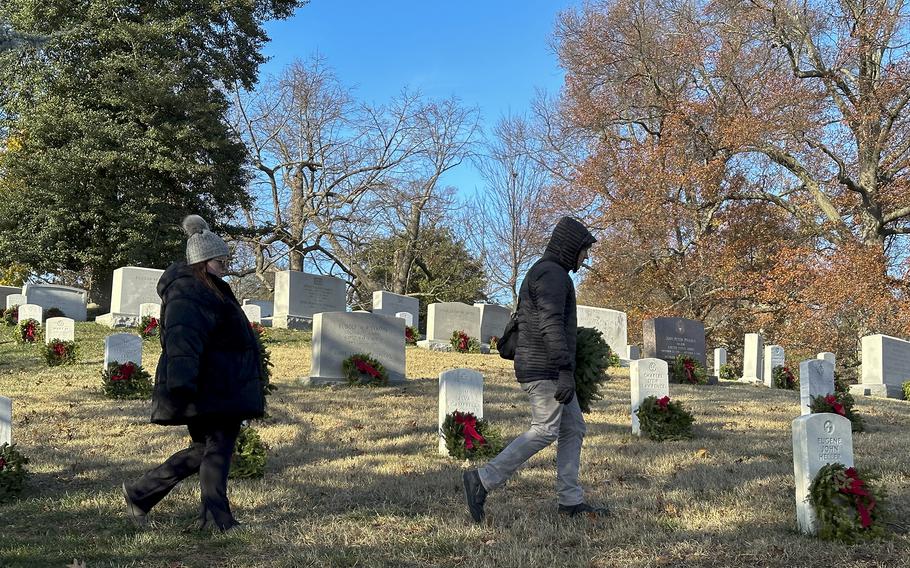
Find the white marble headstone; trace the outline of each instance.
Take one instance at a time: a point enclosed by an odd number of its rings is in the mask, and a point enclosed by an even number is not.
[[[646,358],[630,362],[631,404],[632,433],[640,436],[640,424],[636,411],[644,400],[650,396],[654,396],[658,399],[669,395],[669,378],[667,362],[661,359],[653,358]]]
[[[249,322],[261,324],[262,318],[261,311],[261,307],[257,305],[253,304],[248,304],[241,307],[246,316]]]
[[[142,350],[143,342],[141,337],[137,335],[125,333],[120,333],[106,336],[104,342],[104,369],[106,369],[110,363],[115,361],[121,364],[128,362],[132,362],[138,366],[142,364]]]
[[[4,444],[12,444],[12,400],[6,397],[0,396],[0,447]]]
[[[825,465],[838,462],[846,467],[853,467],[854,463],[851,423],[847,418],[831,413],[819,413],[797,417],[792,423],[792,433],[797,519],[800,531],[806,534],[817,534],[817,519],[814,509],[809,501],[809,488],[819,470]]]
[[[449,342],[454,331],[463,331],[470,337],[479,339],[480,333],[480,311],[478,307],[456,302],[445,302],[443,303],[433,303],[428,306],[427,325],[427,331],[426,336],[427,340],[433,340]]]
[[[438,450],[441,455],[447,455],[447,451],[445,441],[442,435],[442,427],[446,416],[457,410],[462,412],[473,413],[478,419],[483,418],[483,377],[481,373],[474,370],[461,368],[445,371],[439,375],[438,425],[439,429],[439,441]]]
[[[497,338],[501,337],[506,326],[509,322],[511,318],[511,311],[507,308],[495,304],[475,303],[474,307],[478,308],[480,315],[480,334],[478,338],[481,343],[490,343],[493,337]]]
[[[778,345],[767,345],[764,350],[764,363],[763,377],[765,385],[771,388],[774,388],[773,370],[779,366],[785,366],[785,352],[783,347]]]
[[[910,341],[884,335],[877,334],[863,337],[861,341],[862,364],[861,369],[861,384],[851,385],[850,389],[852,394],[862,396],[885,396],[893,398],[902,398],[902,383],[910,379]]]
[[[409,312],[397,312],[394,316],[405,320],[405,325],[409,327],[413,327],[414,316]]]
[[[21,294],[22,290],[20,287],[6,286],[0,285],[0,310],[5,309],[6,307],[6,298],[11,295]]]
[[[726,348],[720,347],[714,349],[714,366],[713,371],[715,376],[720,376],[720,370],[722,366],[726,365],[727,361],[727,352]]]
[[[744,341],[743,364],[743,372],[741,381],[745,382],[758,383],[763,382],[764,367],[763,363],[764,349],[762,335],[755,333],[745,334]]]
[[[820,359],[811,359],[800,362],[800,393],[801,415],[811,414],[811,397],[824,396],[835,393],[834,376],[834,365],[828,361]]]
[[[273,328],[305,329],[310,326],[315,314],[323,312],[346,312],[346,285],[343,280],[330,276],[318,275],[295,271],[281,271],[275,273]]]
[[[15,306],[19,306],[27,304],[27,299],[25,295],[21,294],[10,294],[6,296],[6,303],[5,307],[8,308]]]
[[[24,304],[19,306],[18,311],[18,321],[20,322],[28,319],[32,319],[42,323],[43,321],[43,309],[39,306],[35,304]]]
[[[157,292],[157,284],[164,270],[129,266],[119,268],[114,271],[112,289],[111,313],[117,313],[139,315],[139,306],[144,303],[159,303],[160,299]]]
[[[828,360],[831,364],[836,366],[836,355],[831,352],[821,352],[817,354],[817,359]]]
[[[251,299],[243,299],[243,305],[258,305],[261,309],[261,317],[268,318],[272,316],[274,309],[274,305],[272,301],[265,300]]]
[[[410,314],[413,322],[419,322],[419,310],[420,304],[418,299],[414,297],[397,294],[385,291],[374,291],[372,298],[372,313],[396,317],[399,312],[406,312]],[[413,323],[406,325],[413,326]]]
[[[67,317],[56,317],[47,319],[44,327],[45,343],[48,344],[54,340],[67,341],[74,342],[74,320]]]
[[[627,322],[627,314],[621,311],[582,305],[576,307],[577,326],[598,329],[606,343],[610,346],[611,352],[622,358],[627,352],[628,341]]]
[[[161,303],[150,303],[146,302],[139,305],[139,314],[140,318],[148,316],[160,320]]]

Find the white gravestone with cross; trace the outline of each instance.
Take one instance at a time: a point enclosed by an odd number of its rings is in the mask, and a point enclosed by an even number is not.
[[[645,358],[630,362],[631,404],[632,433],[640,436],[640,423],[636,412],[643,401],[651,395],[659,399],[669,395],[669,388],[668,365],[665,360],[654,358]]]
[[[142,338],[137,335],[125,333],[118,333],[106,337],[104,341],[104,369],[107,369],[109,364],[115,361],[120,364],[131,362],[138,366],[142,365]]]
[[[250,323],[261,324],[262,320],[262,311],[259,305],[252,304],[242,305],[242,309]]]
[[[41,307],[35,304],[24,304],[19,306],[18,313],[18,321],[21,322],[30,319],[37,321],[39,323],[43,323],[43,311]]]
[[[405,325],[408,327],[413,327],[413,320],[414,322],[413,315],[409,312],[395,312],[395,317],[405,320]]]
[[[461,412],[474,414],[478,420],[483,418],[483,375],[475,370],[461,368],[445,371],[439,375],[438,424],[439,437],[438,450],[440,455],[448,455],[445,440],[442,435],[443,424],[446,416],[457,410]]]
[[[45,343],[48,344],[55,340],[71,342],[75,340],[74,335],[75,326],[73,319],[66,317],[56,317],[47,319],[44,327]]]
[[[853,467],[854,463],[851,423],[849,419],[834,413],[818,413],[797,417],[792,423],[792,433],[797,519],[800,531],[806,534],[816,534],[818,529],[816,513],[809,500],[809,487],[822,466],[838,462],[846,467]]]
[[[828,361],[820,359],[811,359],[800,362],[800,395],[801,415],[807,415],[812,413],[810,406],[812,397],[825,396],[835,393],[834,374],[834,365]]]

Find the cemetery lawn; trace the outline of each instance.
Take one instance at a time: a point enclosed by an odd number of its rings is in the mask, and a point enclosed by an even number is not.
[[[861,398],[856,406],[866,419],[867,431],[853,435],[857,466],[880,477],[891,513],[890,539],[851,546],[821,541],[796,533],[790,422],[799,414],[799,394],[734,383],[697,387],[671,384],[671,396],[687,405],[696,416],[695,440],[659,443],[630,437],[628,370],[612,370],[604,400],[594,403],[582,456],[582,480],[589,502],[610,504],[615,516],[605,520],[570,520],[555,514],[555,448],[543,450],[503,489],[491,494],[487,502],[488,523],[471,525],[463,500],[461,474],[465,465],[436,454],[437,378],[441,370],[474,367],[485,375],[486,416],[510,439],[527,428],[529,410],[506,362],[494,356],[447,354],[407,348],[407,385],[387,388],[302,387],[295,380],[309,372],[309,334],[280,330],[269,330],[276,391],[269,399],[270,418],[253,424],[272,449],[265,479],[230,481],[231,506],[247,530],[227,535],[181,532],[192,521],[199,503],[197,477],[185,481],[151,513],[155,529],[137,533],[125,515],[120,487],[189,443],[185,428],[150,425],[148,402],[105,400],[99,390],[104,327],[87,323],[76,325],[81,361],[73,367],[46,368],[37,347],[18,346],[0,329],[0,394],[13,398],[13,438],[31,461],[29,485],[17,500],[0,505],[0,566],[64,567],[76,560],[85,566],[224,567],[286,566],[453,567],[837,566],[844,567],[910,566],[910,402]],[[144,360],[152,375],[160,349],[156,341],[146,342]]]

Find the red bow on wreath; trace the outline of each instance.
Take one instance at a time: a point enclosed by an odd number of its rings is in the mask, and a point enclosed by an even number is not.
[[[113,374],[110,380],[113,381],[129,380],[136,369],[135,365],[131,362],[127,362],[127,363],[121,366],[118,372]]]
[[[860,499],[856,500],[857,511],[860,517],[862,528],[868,528],[872,523],[871,512],[877,503],[865,488],[865,483],[858,475],[855,469],[851,467],[845,470],[845,474],[849,484],[840,488],[839,492],[848,495],[853,495],[859,497],[865,497],[866,500]],[[868,505],[864,502],[868,500]]]
[[[698,382],[694,375],[695,371],[695,363],[691,360],[688,359],[683,362],[683,368],[688,382],[693,383]]]
[[[26,338],[33,341],[35,338],[35,328],[34,323],[30,322],[26,325],[25,334],[26,332]]]
[[[365,361],[360,359],[355,359],[354,362],[357,369],[361,372],[369,375],[374,378],[380,378],[380,373],[374,367]]]
[[[58,342],[53,345],[53,350],[56,355],[60,357],[65,356],[66,352],[66,346],[62,343]]]
[[[455,423],[463,426],[463,434],[465,441],[465,448],[469,450],[473,449],[475,440],[481,445],[486,444],[485,438],[477,432],[476,428],[477,420],[473,415],[456,412],[454,413]]]
[[[144,334],[148,334],[155,330],[157,328],[158,324],[158,323],[157,319],[152,317],[149,322],[148,324],[143,331]]]
[[[414,334],[411,328],[406,326],[405,331],[405,336],[407,341],[412,341],[414,338]]]
[[[670,400],[669,396],[665,396],[657,400],[658,407],[663,411],[667,411]]]
[[[469,337],[464,333],[459,333],[459,350],[464,351],[468,350],[469,342]]]
[[[835,412],[841,416],[845,416],[844,406],[838,402],[837,398],[833,395],[827,395],[824,400],[830,405],[831,405]]]

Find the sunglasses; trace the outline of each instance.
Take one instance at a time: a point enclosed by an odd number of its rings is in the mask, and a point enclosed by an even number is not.
[[[211,259],[211,261],[219,263],[222,267],[222,268],[226,268],[228,267],[230,263],[230,259],[220,258],[213,258],[215,259]]]

